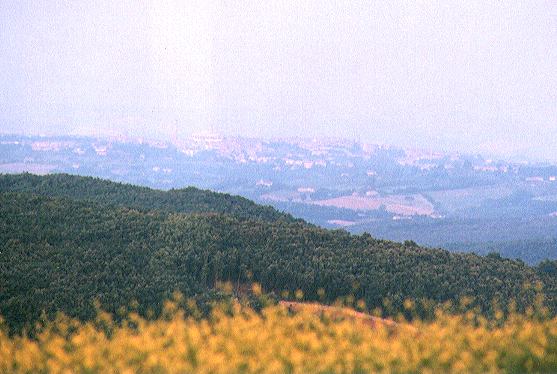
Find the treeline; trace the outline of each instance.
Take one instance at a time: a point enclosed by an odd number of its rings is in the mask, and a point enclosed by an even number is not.
[[[285,220],[295,221],[291,215],[279,212],[272,207],[259,205],[243,197],[203,190],[191,187],[164,191],[110,181],[92,177],[86,177],[63,174],[55,174],[44,176],[39,176],[26,173],[14,175],[0,175],[0,192],[26,192],[44,196],[57,197],[88,201],[115,206],[121,206],[145,210],[157,210],[184,213],[218,213],[231,214],[241,218],[261,219],[267,221]]]
[[[46,177],[22,176],[0,177],[1,189],[27,192],[0,192],[0,313],[14,330],[36,320],[44,310],[51,315],[59,311],[85,320],[95,315],[93,301],[97,299],[105,310],[113,312],[135,300],[143,313],[160,311],[163,302],[176,290],[188,297],[207,299],[220,296],[214,287],[217,281],[228,281],[239,287],[251,282],[259,282],[267,292],[303,290],[305,299],[330,301],[349,294],[364,300],[370,308],[381,306],[385,298],[391,300],[394,311],[403,309],[404,299],[429,299],[435,302],[456,301],[465,296],[473,296],[475,306],[489,314],[494,299],[504,304],[514,299],[522,311],[534,302],[536,289],[524,286],[539,283],[546,295],[546,304],[554,314],[557,309],[557,273],[553,262],[545,262],[536,269],[518,261],[492,256],[484,257],[423,248],[409,241],[404,244],[374,239],[369,234],[351,235],[344,231],[322,229],[276,212],[265,213],[269,208],[262,208],[246,200],[189,188],[188,196],[210,195],[210,201],[176,201],[176,212],[170,202],[158,204],[165,209],[151,210],[141,204],[148,201],[157,206],[157,197],[167,193],[93,179],[62,175]],[[91,191],[113,191],[97,198]],[[178,212],[188,206],[188,214]],[[19,181],[11,187],[8,180]]]
[[[537,239],[506,241],[477,242],[459,243],[452,243],[442,246],[450,250],[473,252],[482,255],[486,255],[490,253],[499,253],[502,257],[521,259],[530,265],[535,265],[546,259],[557,259],[557,233],[555,233],[556,238]]]

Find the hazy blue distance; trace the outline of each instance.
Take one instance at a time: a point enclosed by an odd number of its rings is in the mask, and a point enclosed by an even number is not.
[[[139,1],[135,0],[59,1],[2,0],[0,6],[0,131],[41,134],[120,134],[169,137],[210,130],[242,136],[329,136],[354,138],[369,142],[557,160],[557,1],[347,1]]]

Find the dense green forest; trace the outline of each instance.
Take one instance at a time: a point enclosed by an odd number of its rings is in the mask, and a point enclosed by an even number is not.
[[[261,219],[267,221],[285,220],[294,221],[293,217],[287,214],[281,213],[269,206],[259,205],[243,197],[217,193],[190,187],[183,189],[174,189],[167,191],[156,190],[144,187],[129,185],[91,177],[82,177],[65,174],[55,174],[44,176],[39,176],[26,173],[15,175],[0,175],[0,192],[28,192],[45,196],[66,198],[89,201],[111,205],[121,206],[145,210],[158,210],[182,213],[220,213],[231,214],[241,218]]]
[[[495,298],[504,304],[514,298],[521,310],[532,304],[536,291],[523,285],[540,282],[546,295],[546,304],[554,314],[557,309],[557,267],[555,262],[544,261],[537,267],[530,267],[522,262],[491,255],[484,257],[469,253],[452,253],[444,250],[422,248],[409,241],[403,244],[375,239],[368,234],[352,235],[342,230],[326,230],[292,218],[268,207],[261,207],[245,199],[190,188],[166,192],[114,183],[97,179],[64,175],[45,176],[0,176],[0,313],[12,327],[18,328],[37,319],[42,311],[53,313],[60,311],[84,319],[94,317],[93,301],[98,300],[104,309],[113,312],[136,299],[144,312],[160,310],[162,302],[177,290],[189,297],[210,298],[218,295],[214,288],[216,281],[229,281],[237,286],[257,280],[267,292],[302,289],[306,299],[319,299],[318,290],[324,289],[326,302],[350,294],[365,300],[369,307],[381,306],[385,297],[393,302],[394,310],[402,309],[403,300],[427,298],[436,302],[455,301],[464,296],[472,296],[483,311],[489,312]]]

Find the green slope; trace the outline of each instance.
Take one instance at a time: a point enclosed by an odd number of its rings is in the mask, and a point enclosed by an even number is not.
[[[395,310],[401,310],[405,298],[428,298],[437,302],[454,301],[463,296],[474,296],[478,306],[488,313],[494,297],[505,303],[515,298],[521,310],[532,304],[535,293],[533,289],[524,289],[523,284],[541,281],[546,287],[548,306],[555,312],[555,276],[548,272],[542,274],[521,262],[495,257],[453,253],[374,239],[367,235],[355,236],[342,231],[326,230],[298,221],[280,218],[274,221],[212,212],[185,214],[162,209],[153,211],[120,206],[124,203],[104,198],[100,202],[39,196],[41,190],[28,188],[26,193],[0,192],[0,312],[14,328],[36,319],[43,309],[51,313],[59,311],[82,318],[94,316],[93,300],[98,299],[105,308],[112,312],[136,299],[145,310],[158,311],[163,301],[176,289],[188,296],[211,297],[215,281],[227,280],[237,284],[258,280],[266,290],[303,290],[307,299],[318,299],[317,290],[323,287],[329,300],[352,293],[358,298],[363,298],[370,307],[380,306],[384,298],[392,299]],[[73,191],[86,190],[89,183],[102,185],[102,181],[61,176],[72,180]],[[108,183],[114,190],[110,196],[121,197],[134,187]],[[49,177],[38,177],[38,186],[48,185]],[[215,202],[222,195],[214,194]]]

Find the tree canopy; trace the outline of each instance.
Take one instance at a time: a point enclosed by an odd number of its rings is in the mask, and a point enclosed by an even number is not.
[[[533,303],[536,291],[524,284],[540,284],[546,295],[546,304],[555,314],[557,295],[555,264],[549,262],[538,268],[529,267],[522,262],[494,256],[484,257],[469,253],[452,253],[446,250],[422,248],[410,241],[404,244],[374,239],[369,234],[353,235],[341,230],[325,230],[241,198],[189,188],[184,190],[164,192],[88,178],[60,175],[44,177],[21,175],[0,177],[0,313],[12,326],[20,327],[37,319],[43,310],[49,313],[61,312],[84,319],[94,317],[93,301],[98,300],[104,309],[113,312],[135,300],[141,307],[143,313],[160,311],[163,302],[176,290],[189,297],[211,298],[215,293],[215,283],[226,280],[237,286],[256,281],[268,292],[301,290],[307,300],[320,300],[330,301],[350,294],[365,301],[369,307],[381,306],[386,297],[401,311],[405,299],[428,299],[435,302],[456,301],[465,296],[474,297],[474,305],[489,313],[494,298],[504,304],[513,298],[521,310]]]

